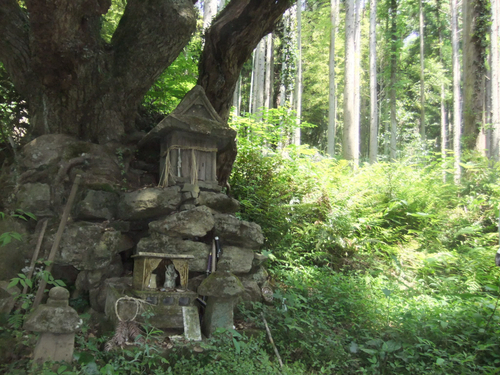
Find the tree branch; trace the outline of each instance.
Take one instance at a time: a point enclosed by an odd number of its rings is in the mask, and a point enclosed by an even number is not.
[[[134,91],[134,97],[142,97],[160,75],[175,59],[189,41],[196,26],[196,13],[191,0],[129,0],[117,29],[113,35],[111,43],[114,50],[114,58],[113,75],[119,80],[119,84],[126,91]]]
[[[0,0],[0,59],[20,93],[25,93],[28,80],[28,73],[30,69],[29,28],[28,19],[18,4],[16,0]]]
[[[293,0],[232,0],[213,22],[205,37],[205,46],[200,60],[198,84],[204,88],[207,96],[214,108],[223,119],[227,120],[231,104],[234,89],[243,65],[250,57],[253,50],[264,36],[272,31],[286,9],[293,4]]]

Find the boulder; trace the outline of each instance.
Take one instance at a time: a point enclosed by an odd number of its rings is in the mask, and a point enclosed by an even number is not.
[[[117,151],[111,147],[78,140],[70,136],[61,134],[49,134],[40,136],[27,144],[21,150],[19,163],[21,170],[36,170],[36,173],[31,172],[27,178],[28,182],[43,182],[52,184],[58,171],[66,169],[76,173],[82,174],[82,180],[86,186],[107,187],[112,189],[122,181],[123,164],[119,159]],[[67,174],[60,176],[64,178]]]
[[[239,276],[242,281],[246,280],[251,281],[255,281],[258,285],[260,288],[267,281],[268,277],[268,273],[266,269],[264,267],[260,266],[260,267],[253,268],[250,273],[243,275]]]
[[[176,210],[181,202],[180,186],[173,186],[168,188],[147,188],[128,193],[123,194],[118,205],[118,218],[125,220],[138,220],[156,217],[169,214]]]
[[[258,249],[264,244],[264,237],[261,228],[258,224],[240,220],[233,216],[225,214],[214,214],[215,222],[215,235],[219,236],[224,244],[235,246],[239,246],[252,249]]]
[[[198,205],[204,205],[218,212],[232,214],[240,210],[240,203],[235,199],[230,197],[225,194],[218,193],[207,191],[201,191],[198,197]]]
[[[261,289],[257,283],[256,281],[248,279],[241,279],[242,284],[244,288],[244,290],[242,294],[241,293],[241,298],[243,301],[254,302],[260,302],[262,298]]]
[[[0,246],[0,278],[4,280],[9,280],[17,275],[25,265],[25,258],[28,253],[29,245],[27,242],[27,231],[23,225],[10,217],[5,217],[5,219],[0,221],[0,236],[7,232],[14,232],[22,235],[22,240],[18,240],[13,238],[10,242],[3,246]]]
[[[184,211],[168,216],[164,219],[157,221],[152,221],[149,225],[150,230],[156,232],[168,235],[174,237],[188,238],[203,237],[214,228],[214,219],[208,207],[200,206],[187,211]]]
[[[231,246],[227,246],[222,248],[222,254],[220,258],[218,263],[218,267],[225,265],[227,269],[236,274],[248,273],[252,267],[252,262],[254,258],[254,254],[253,250]]]
[[[269,258],[268,256],[260,253],[255,253],[254,255],[253,266],[255,267],[259,267],[265,264]]]
[[[53,212],[50,210],[51,204],[51,194],[49,185],[44,183],[26,183],[21,185],[18,192],[17,197],[18,207],[25,211],[32,213],[37,216],[53,216]]]
[[[55,264],[66,265],[71,265],[80,270],[92,270],[101,269],[109,266],[114,256],[120,251],[122,242],[122,234],[110,228],[112,230],[104,230],[102,226],[96,223],[84,222],[76,222],[68,225],[64,231],[61,241],[59,250],[55,260]],[[46,243],[53,244],[53,233],[51,237]]]
[[[116,193],[94,190],[88,190],[83,200],[79,202],[76,208],[76,215],[79,219],[86,220],[96,220],[101,219],[106,220],[110,220],[116,216],[117,209],[119,198]]]
[[[0,314],[9,315],[12,310],[14,306],[15,302],[15,296],[21,293],[20,289],[16,286],[8,288],[9,282],[7,281],[0,281]]]
[[[117,254],[113,259],[109,266],[104,268],[92,270],[84,270],[79,273],[75,283],[75,286],[78,291],[88,291],[99,288],[104,281],[109,278],[122,276],[123,270],[123,265],[121,261],[121,257]]]

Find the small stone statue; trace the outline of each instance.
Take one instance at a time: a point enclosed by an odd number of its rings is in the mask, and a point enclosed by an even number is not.
[[[176,285],[176,277],[177,277],[174,265],[173,264],[169,264],[166,268],[165,275],[165,281],[164,285],[163,285],[165,289],[174,289]]]

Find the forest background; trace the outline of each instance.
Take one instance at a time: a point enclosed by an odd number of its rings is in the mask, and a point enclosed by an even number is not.
[[[230,124],[238,131],[238,155],[230,181],[232,195],[242,203],[241,218],[261,224],[266,237],[265,253],[270,257],[269,270],[276,288],[274,306],[258,304],[240,307],[239,318],[260,327],[260,313],[265,311],[285,366],[280,368],[264,336],[248,337],[235,332],[223,333],[205,344],[205,351],[194,358],[176,350],[162,360],[148,348],[109,354],[98,351],[105,339],[88,333],[90,325],[78,336],[78,363],[59,372],[115,374],[137,372],[216,373],[444,373],[498,373],[500,316],[497,310],[500,284],[494,256],[498,247],[498,210],[500,199],[498,180],[499,87],[498,82],[498,5],[496,1],[408,1],[404,0],[327,2],[308,0],[287,10],[274,32],[263,39],[243,68],[234,95]],[[208,13],[188,45],[146,94],[139,110],[146,131],[172,110],[197,81],[204,27],[210,25],[212,15],[225,6],[207,2],[200,5],[200,13]],[[0,70],[0,108],[2,153],[7,161],[31,129],[25,100],[16,90],[5,70]],[[127,2],[116,0],[103,19],[102,36],[110,40]],[[22,338],[17,315],[12,315],[4,333]],[[26,373],[28,360],[3,365],[8,373]]]

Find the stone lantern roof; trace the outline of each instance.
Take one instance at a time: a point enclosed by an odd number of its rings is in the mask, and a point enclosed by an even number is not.
[[[56,333],[74,333],[82,323],[76,311],[68,305],[69,293],[65,288],[59,287],[54,287],[49,292],[49,298],[46,305],[40,305],[28,316],[24,324],[24,328],[30,331],[45,333],[43,332]]]
[[[211,273],[201,284],[198,288],[198,294],[210,297],[228,298],[232,298],[244,292],[244,288],[241,282],[235,275],[228,271],[218,270],[218,271]]]

